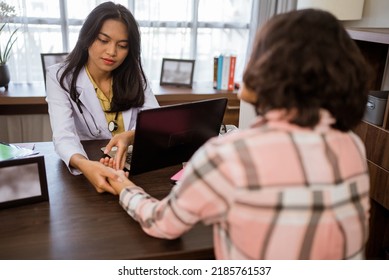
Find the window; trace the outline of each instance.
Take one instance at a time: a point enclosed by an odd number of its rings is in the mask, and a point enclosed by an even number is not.
[[[140,25],[142,44],[142,60],[147,77],[152,81],[159,81],[161,70],[162,58],[185,59],[196,59],[194,81],[212,81],[213,73],[213,57],[221,53],[232,53],[237,56],[236,73],[236,79],[240,81],[246,59],[246,53],[248,49],[252,9],[258,6],[253,4],[253,0],[123,0],[114,2],[119,3],[129,8]],[[7,3],[16,6],[18,17],[14,19],[14,25],[20,28],[17,41],[14,46],[9,64],[12,82],[42,82],[43,78],[40,60],[40,53],[55,53],[70,52],[77,41],[78,33],[85,18],[94,7],[104,1],[94,0],[59,0],[55,1],[37,0],[6,0]]]

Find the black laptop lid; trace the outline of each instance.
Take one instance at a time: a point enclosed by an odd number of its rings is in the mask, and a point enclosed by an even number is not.
[[[188,103],[173,105],[140,111],[138,115],[132,154],[130,174],[134,175],[144,172],[182,163],[188,161],[195,151],[206,142],[210,138],[218,135],[220,130],[227,103],[227,98],[219,98]]]

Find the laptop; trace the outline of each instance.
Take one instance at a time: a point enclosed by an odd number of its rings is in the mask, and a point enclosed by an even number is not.
[[[133,175],[141,173],[187,162],[197,149],[201,147],[205,142],[211,138],[219,135],[227,103],[227,98],[212,99],[159,107],[140,111],[138,115],[133,146],[129,146],[129,152],[125,168]],[[115,153],[114,149],[109,154],[112,158]],[[102,152],[106,147],[102,147]]]

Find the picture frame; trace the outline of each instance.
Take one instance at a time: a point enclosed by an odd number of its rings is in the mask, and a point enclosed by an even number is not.
[[[191,88],[193,83],[193,76],[194,72],[195,60],[187,59],[181,59],[163,58],[162,62],[160,82],[160,85],[169,85],[187,87]]]
[[[62,62],[65,60],[68,54],[67,52],[62,52],[64,53],[41,53],[41,60],[45,85],[46,83],[46,72],[48,67],[55,64]]]
[[[0,182],[0,209],[14,207],[39,202],[48,201],[49,199],[44,159],[43,155],[31,157],[0,161],[0,176],[2,179]]]

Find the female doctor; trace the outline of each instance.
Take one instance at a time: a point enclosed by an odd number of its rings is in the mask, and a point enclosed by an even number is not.
[[[141,65],[140,50],[140,34],[138,24],[129,10],[122,5],[109,2],[105,2],[96,7],[88,16],[80,31],[76,46],[66,59],[64,63],[55,65],[48,68],[46,83],[47,97],[51,127],[53,132],[53,140],[56,152],[67,165],[71,173],[75,175],[83,173],[98,192],[108,191],[115,194],[114,189],[109,185],[107,178],[115,179],[117,175],[111,170],[99,162],[89,160],[80,140],[111,139],[107,146],[107,150],[116,145],[118,154],[115,160],[115,166],[119,169],[123,168],[128,145],[132,144],[137,115],[140,109],[159,107],[158,102],[148,86],[147,80]]]

